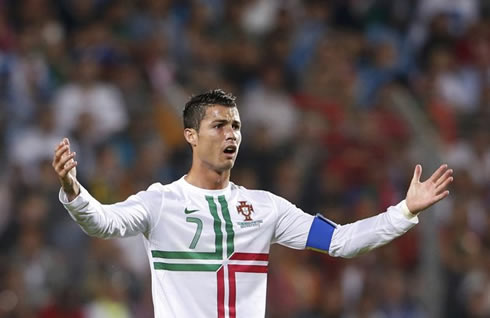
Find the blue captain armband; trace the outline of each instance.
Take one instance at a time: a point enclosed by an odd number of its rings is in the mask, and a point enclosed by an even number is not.
[[[306,248],[312,250],[324,253],[328,253],[330,246],[332,237],[337,225],[321,215],[317,214],[312,223],[308,236],[306,244]]]

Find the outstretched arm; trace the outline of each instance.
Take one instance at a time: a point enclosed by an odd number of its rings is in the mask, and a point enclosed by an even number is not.
[[[88,235],[104,238],[132,236],[141,233],[147,234],[150,230],[151,218],[151,211],[156,211],[161,206],[161,194],[154,190],[148,191],[143,191],[131,196],[123,202],[112,204],[102,204],[90,195],[89,192],[80,185],[76,178],[76,169],[77,163],[74,159],[76,154],[70,150],[70,144],[68,139],[64,138],[56,148],[52,165],[56,172],[62,188],[59,195],[59,199],[71,216]]]
[[[440,166],[425,183],[420,181],[422,167],[417,165],[405,199],[397,205],[390,207],[387,211],[372,217],[360,220],[354,223],[343,225],[338,225],[318,217],[313,221],[308,238],[307,247],[313,249],[328,252],[331,256],[352,257],[359,255],[388,243],[397,237],[402,235],[418,223],[418,213],[446,197],[449,193],[447,187],[453,181],[452,170],[445,165]]]

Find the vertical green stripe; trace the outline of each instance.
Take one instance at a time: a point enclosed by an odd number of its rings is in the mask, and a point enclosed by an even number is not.
[[[220,196],[219,195],[218,200],[221,206],[222,213],[225,220],[225,228],[227,235],[227,256],[230,257],[234,252],[234,236],[233,225],[230,216],[227,202],[224,196]]]
[[[211,196],[206,196],[206,199],[208,203],[210,210],[212,217],[213,215],[214,222],[215,242],[216,250],[216,254],[218,254],[222,257],[222,251],[223,234],[221,228],[221,221],[218,215],[217,211],[217,207],[213,197]]]
[[[210,212],[212,216],[214,221],[215,243],[215,252],[199,252],[177,251],[168,251],[152,250],[152,256],[154,257],[172,259],[206,259],[223,260],[223,233],[221,227],[222,222],[218,215],[216,203],[214,202],[214,198],[211,196],[205,196],[208,203]],[[196,233],[198,237],[202,233]],[[191,249],[193,245],[191,242]]]

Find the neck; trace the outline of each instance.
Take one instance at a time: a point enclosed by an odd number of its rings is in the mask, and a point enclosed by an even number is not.
[[[186,181],[195,186],[204,189],[212,190],[216,190],[223,189],[228,186],[230,177],[230,170],[226,170],[221,172],[209,169],[198,168],[194,164],[191,169],[185,178]]]

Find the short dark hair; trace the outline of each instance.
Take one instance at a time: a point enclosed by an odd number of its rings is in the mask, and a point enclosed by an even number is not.
[[[215,89],[198,95],[192,96],[190,100],[186,103],[183,112],[183,118],[184,128],[192,128],[198,131],[200,127],[200,123],[204,117],[206,112],[207,107],[214,105],[220,105],[228,107],[237,107],[236,102],[235,103],[236,98],[233,94],[227,93],[220,89]]]

